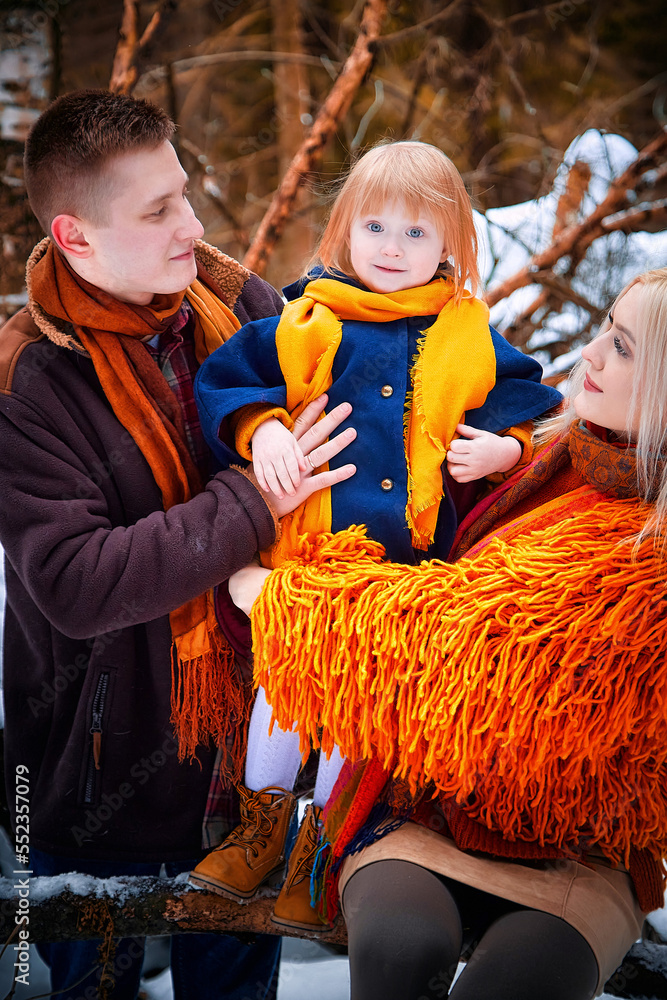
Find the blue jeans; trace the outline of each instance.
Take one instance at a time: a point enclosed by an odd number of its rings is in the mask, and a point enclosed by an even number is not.
[[[281,938],[270,935],[257,935],[250,944],[231,936],[212,934],[178,934],[171,937],[171,970],[175,1000],[276,1000]],[[38,952],[51,971],[51,990],[58,991],[57,1000],[96,1000],[100,983],[99,940],[38,944]],[[31,870],[36,875],[54,875],[75,871],[103,878],[121,875],[158,875],[161,866],[157,864],[119,863],[59,857],[31,848],[30,855]],[[144,950],[144,938],[116,939],[116,949],[110,968],[114,984],[112,1000],[135,1000],[138,994]],[[169,877],[191,870],[197,864],[196,860],[166,863],[165,868]]]

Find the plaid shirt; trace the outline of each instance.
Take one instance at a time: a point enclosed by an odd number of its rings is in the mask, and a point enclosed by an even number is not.
[[[194,338],[195,317],[191,305],[184,299],[173,323],[159,335],[157,341],[144,344],[153,357],[179,403],[185,427],[188,448],[204,481],[208,478],[210,471],[210,452],[203,436],[194,396],[194,378],[199,366],[195,355]]]
[[[199,417],[194,397],[194,378],[199,366],[195,355],[194,340],[195,317],[191,305],[185,300],[170,327],[161,333],[157,341],[144,344],[152,355],[179,403],[184,423],[188,448],[204,481],[208,478],[211,470],[211,455],[202,433]],[[236,799],[231,789],[223,787],[220,777],[222,751],[218,750],[211,780],[202,827],[202,848],[208,850],[217,845],[240,820]]]

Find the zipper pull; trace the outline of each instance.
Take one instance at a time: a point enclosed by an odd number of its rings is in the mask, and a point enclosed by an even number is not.
[[[93,736],[93,756],[95,769],[99,771],[100,769],[100,763],[102,739],[102,732],[101,728],[91,728],[90,732]]]
[[[101,743],[102,739],[102,735],[101,731],[95,731],[93,734],[93,753],[95,768],[96,770],[100,770]]]

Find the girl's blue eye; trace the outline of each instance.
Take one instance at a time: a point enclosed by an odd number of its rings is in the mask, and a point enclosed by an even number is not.
[[[372,233],[378,233],[382,231],[382,227],[379,223],[375,222],[368,223],[368,228]]]
[[[423,230],[418,227],[413,227],[407,231],[410,237],[417,238],[423,235]]]

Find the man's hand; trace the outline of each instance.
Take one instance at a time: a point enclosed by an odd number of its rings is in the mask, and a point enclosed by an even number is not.
[[[259,595],[270,570],[260,566],[256,563],[252,563],[230,576],[228,583],[229,593],[234,604],[249,616],[253,603]]]
[[[272,417],[260,424],[252,435],[251,442],[254,473],[261,488],[279,498],[283,498],[285,491],[289,496],[294,496],[301,480],[301,476],[308,468],[297,439],[277,418]]]
[[[456,430],[462,436],[452,442],[446,456],[448,470],[453,479],[460,483],[464,483],[483,478],[491,473],[507,471],[519,462],[522,452],[522,446],[515,438],[508,436],[502,437],[492,433],[476,429],[464,424],[458,424]]]
[[[332,486],[351,477],[356,471],[356,466],[349,464],[336,469],[313,475],[314,470],[338,454],[356,438],[356,430],[349,428],[339,434],[330,441],[325,440],[352,412],[352,406],[348,403],[341,403],[319,421],[318,418],[327,404],[328,398],[325,393],[309,404],[295,422],[293,432],[304,457],[306,469],[294,494],[279,498],[273,495],[271,503],[279,518],[291,512],[311,495],[320,489]]]

